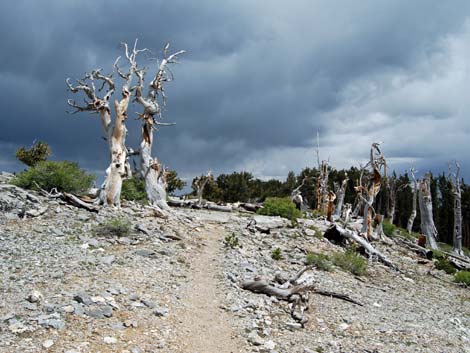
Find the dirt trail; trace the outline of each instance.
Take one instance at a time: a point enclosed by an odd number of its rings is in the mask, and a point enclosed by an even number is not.
[[[224,230],[216,225],[208,225],[201,238],[202,246],[195,252],[191,259],[191,269],[187,285],[180,300],[184,303],[184,307],[176,312],[177,326],[177,340],[175,344],[178,352],[193,353],[231,353],[246,352],[245,343],[238,338],[231,324],[234,319],[227,312],[220,308],[224,303],[224,297],[222,289],[220,288],[221,276],[219,261]]]

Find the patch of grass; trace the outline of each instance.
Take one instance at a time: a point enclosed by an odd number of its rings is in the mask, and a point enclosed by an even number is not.
[[[349,249],[345,252],[338,252],[334,254],[332,258],[334,264],[342,269],[351,273],[358,276],[361,276],[365,274],[367,269],[367,263],[365,259],[361,256],[353,249]]]
[[[233,249],[239,247],[240,247],[239,239],[237,235],[235,233],[231,233],[233,234],[227,235],[224,239],[224,243],[226,247],[229,247]]]
[[[54,188],[61,192],[67,192],[77,194],[81,194],[90,189],[95,178],[93,175],[87,174],[84,170],[80,169],[77,163],[66,161],[41,161],[34,166],[20,173],[11,180],[12,184],[26,189],[39,190],[39,188],[49,191]]]
[[[282,252],[280,248],[277,248],[273,250],[272,249],[271,256],[274,260],[278,260],[277,261],[282,259]]]
[[[297,209],[295,205],[289,198],[284,198],[272,197],[266,199],[262,207],[256,212],[261,215],[275,216],[279,216],[291,220],[292,222],[296,222],[295,220],[302,217],[301,211]]]
[[[470,286],[470,271],[458,271],[454,276],[454,281],[457,283],[466,284],[464,285]]]
[[[119,218],[113,218],[108,220],[104,223],[95,228],[94,233],[99,236],[107,236],[124,237],[130,235],[132,229],[131,224],[127,219]]]
[[[439,249],[445,252],[452,252],[453,248],[452,245],[445,243],[439,242],[438,245]]]
[[[448,274],[453,274],[457,272],[457,270],[449,261],[444,258],[441,258],[437,260],[434,265],[435,265],[436,269],[441,270],[442,270]]]
[[[382,224],[385,235],[392,237],[394,236],[397,229],[397,227],[393,224],[388,221],[389,220],[384,220]]]
[[[445,257],[444,253],[440,250],[436,249],[432,249],[433,258],[436,259],[440,260],[445,258]]]
[[[312,265],[323,271],[331,271],[333,264],[331,260],[327,255],[319,253],[309,252],[306,256],[305,263],[310,266]]]

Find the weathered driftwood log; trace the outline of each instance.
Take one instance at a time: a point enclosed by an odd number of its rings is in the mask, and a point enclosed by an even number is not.
[[[376,249],[365,239],[351,230],[340,226],[337,224],[333,224],[325,233],[325,238],[330,239],[339,239],[344,238],[352,240],[362,246],[365,250],[369,257],[379,259],[383,263],[388,266],[396,270],[398,269],[386,256]]]
[[[76,207],[85,209],[91,212],[98,212],[99,208],[93,203],[94,199],[89,199],[89,202],[86,201],[70,193],[62,192],[58,192],[56,188],[54,188],[48,192],[40,187],[36,182],[36,185],[41,193],[45,196],[51,199],[60,199],[69,204]]]
[[[91,212],[98,212],[99,208],[95,205],[91,203],[88,203],[82,200],[78,197],[72,194],[64,192],[63,195],[63,199],[67,202],[77,207],[86,209],[87,210]]]

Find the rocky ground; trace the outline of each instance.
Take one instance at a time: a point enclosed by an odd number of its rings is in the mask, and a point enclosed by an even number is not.
[[[315,229],[327,229],[326,221],[305,220],[295,227],[283,220],[240,213],[179,209],[167,220],[157,217],[151,208],[129,203],[120,210],[104,209],[96,214],[7,185],[8,176],[0,174],[0,241],[2,253],[0,260],[0,352],[190,352],[194,353],[255,352],[470,352],[470,291],[451,283],[451,277],[433,268],[432,262],[424,261],[402,247],[377,245],[403,272],[398,272],[372,261],[365,276],[358,277],[336,268],[330,272],[313,270],[316,287],[346,294],[360,302],[363,306],[319,295],[311,295],[305,327],[291,318],[289,303],[241,289],[241,281],[259,276],[272,280],[276,277],[289,278],[304,266],[306,251],[328,253],[344,250],[319,236]],[[117,236],[100,232],[104,223],[115,218],[127,220],[133,227],[128,235]],[[238,240],[238,246],[229,247],[224,239],[228,236]],[[273,249],[280,247],[282,259],[274,260],[271,255]],[[247,227],[254,217],[259,228]],[[270,234],[258,231],[268,228]]]

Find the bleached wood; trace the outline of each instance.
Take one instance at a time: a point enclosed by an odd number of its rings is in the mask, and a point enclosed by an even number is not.
[[[411,186],[410,186],[412,190],[412,211],[408,220],[407,225],[407,230],[409,234],[411,234],[415,218],[416,218],[417,212],[417,203],[418,183],[415,176],[416,172],[416,171],[413,166],[410,170],[410,172],[412,180]]]
[[[425,177],[425,178],[419,181],[419,201],[421,224],[421,231],[426,237],[426,241],[428,246],[433,249],[438,249],[437,242],[437,237],[438,233],[434,223],[433,216],[433,212],[431,191],[430,187],[431,179],[429,172]]]
[[[463,256],[465,255],[462,249],[462,220],[461,197],[461,190],[460,169],[460,165],[455,161],[455,171],[454,173],[452,165],[453,164],[449,163],[449,178],[451,182],[451,189],[454,199],[454,217],[453,240],[453,252],[458,255]]]
[[[343,205],[347,187],[347,184],[349,180],[347,173],[345,173],[345,177],[342,182],[341,186],[337,183],[334,184],[335,188],[336,196],[336,201],[337,199],[334,215],[336,218],[340,218],[342,214]]]

